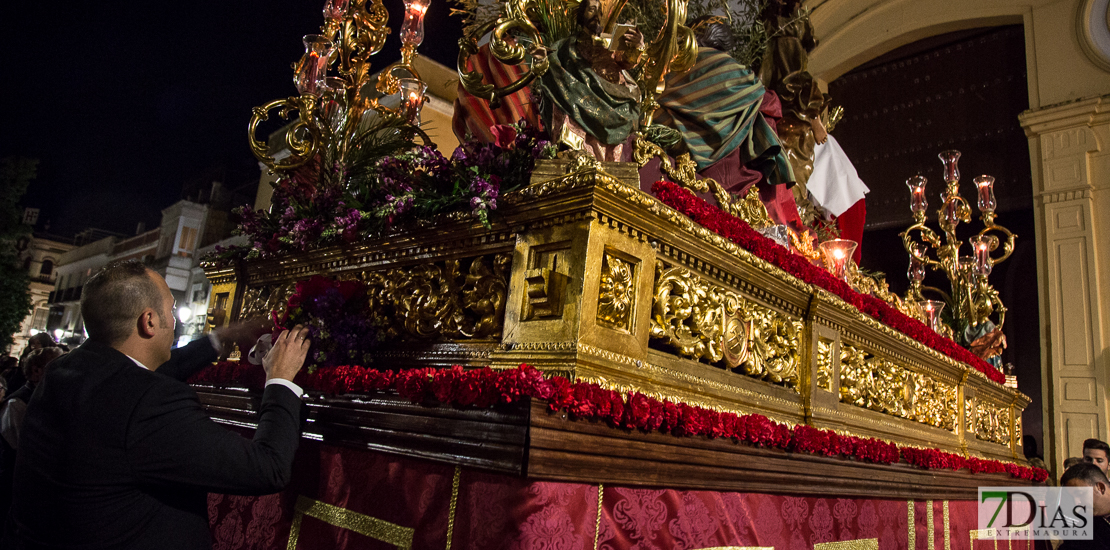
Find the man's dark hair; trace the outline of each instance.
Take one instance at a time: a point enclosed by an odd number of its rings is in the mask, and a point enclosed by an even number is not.
[[[1092,486],[1100,482],[1110,487],[1110,481],[1098,466],[1091,463],[1082,462],[1067,469],[1061,478],[1060,485],[1063,486],[1069,482],[1074,480],[1083,482],[1085,485]]]
[[[33,371],[37,368],[45,368],[45,366],[65,353],[61,348],[52,346],[33,351],[27,358],[23,366],[23,373],[25,377],[29,379]]]
[[[162,317],[162,296],[148,269],[137,259],[107,265],[85,283],[82,293],[81,312],[89,338],[110,345],[115,345],[125,340],[131,333],[137,318],[145,308],[152,308]],[[166,319],[161,319],[162,324],[166,323]]]
[[[28,344],[34,343],[38,344],[39,348],[43,348],[55,345],[55,341],[52,335],[47,332],[40,332],[30,337]]]
[[[1110,458],[1110,445],[1103,441],[1093,438],[1091,438],[1084,441],[1083,446],[1084,450],[1090,449],[1095,450],[1102,450]]]
[[[695,29],[695,34],[696,40],[699,46],[712,48],[726,53],[731,51],[735,46],[736,42],[731,29],[725,24],[720,22],[718,16],[702,16],[695,20],[690,27]]]

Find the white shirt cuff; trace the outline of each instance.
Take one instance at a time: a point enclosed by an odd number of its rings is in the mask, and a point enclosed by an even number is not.
[[[212,332],[207,333],[208,339],[212,346],[217,352],[221,352],[221,344],[220,340],[215,331],[210,331]]]
[[[266,386],[273,384],[282,385],[293,391],[298,398],[303,397],[304,391],[300,386],[291,381],[280,378],[274,378],[266,381]]]

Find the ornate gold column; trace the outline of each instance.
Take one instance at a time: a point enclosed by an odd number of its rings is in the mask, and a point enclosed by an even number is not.
[[[1064,458],[1081,455],[1082,441],[1090,437],[1108,439],[1107,370],[1110,366],[1110,153],[1105,145],[1110,137],[1110,94],[1024,112],[1019,117],[1029,139],[1034,186],[1041,328],[1042,373],[1046,463],[1057,474]]]

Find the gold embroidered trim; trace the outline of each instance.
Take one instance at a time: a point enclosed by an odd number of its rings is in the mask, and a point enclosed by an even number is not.
[[[845,541],[821,543],[817,543],[813,545],[814,550],[878,550],[878,538],[871,538],[869,539],[858,539]]]
[[[913,500],[908,500],[908,541],[907,550],[913,550],[916,548],[915,514],[915,506]]]
[[[934,518],[934,509],[932,500],[926,500],[926,509],[927,517],[926,515],[927,537],[927,546],[928,550],[935,550]]]
[[[286,550],[294,550],[299,539],[301,523],[304,515],[318,519],[334,526],[350,530],[365,536],[391,544],[403,549],[411,548],[415,529],[405,527],[302,496],[298,496]]]
[[[603,492],[603,484],[598,484],[597,512],[595,527],[594,550],[598,549],[600,529],[600,525],[602,514]]]
[[[945,550],[951,550],[950,516],[949,513],[949,501],[943,501],[943,518],[944,540],[944,546]]]
[[[452,483],[452,489],[449,507],[449,511],[447,527],[446,542],[446,550],[451,550],[453,535],[453,531],[456,514],[457,501],[460,483],[461,473],[461,466],[456,466],[454,472]]]

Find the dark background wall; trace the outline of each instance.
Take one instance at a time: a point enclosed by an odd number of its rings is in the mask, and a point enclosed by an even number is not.
[[[898,234],[912,223],[906,179],[918,173],[928,178],[927,194],[933,229],[944,185],[938,153],[948,149],[960,150],[961,193],[973,204],[973,215],[978,215],[972,178],[982,174],[994,175],[999,216],[997,222],[1020,236],[1011,259],[995,267],[991,278],[1008,310],[1004,329],[1009,345],[1002,357],[1004,363],[1014,363],[1020,390],[1034,399],[1023,415],[1024,433],[1034,436],[1042,450],[1041,369],[1031,170],[1027,140],[1016,116],[1028,108],[1024,31],[1020,25],[967,30],[936,36],[899,48],[858,68],[828,84],[833,104],[845,107],[845,117],[833,133],[871,190],[867,197],[868,218],[862,248],[862,267],[885,273],[892,289],[901,294],[906,290],[908,258]],[[969,251],[966,239],[982,228],[975,218],[958,233]],[[940,273],[931,273],[925,282],[946,290],[949,283]]]

